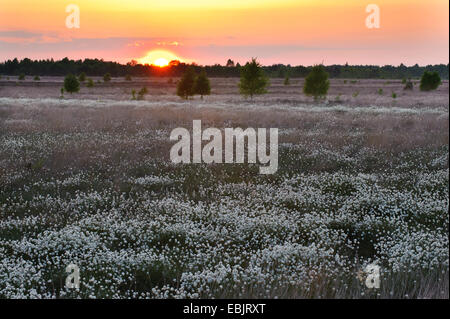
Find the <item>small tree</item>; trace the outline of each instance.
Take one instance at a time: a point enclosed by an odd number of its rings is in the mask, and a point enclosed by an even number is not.
[[[195,85],[196,75],[194,70],[192,67],[188,67],[187,69],[181,78],[177,85],[177,95],[187,100],[189,96],[193,96],[195,93]]]
[[[138,100],[143,100],[145,95],[146,94],[148,93],[148,89],[145,87],[143,87],[138,93]],[[133,96],[134,98],[134,95]]]
[[[106,73],[103,77],[104,82],[107,82],[111,81],[111,77],[110,73]]]
[[[94,82],[90,77],[89,79],[88,77],[86,86],[89,88],[95,87],[94,86]]]
[[[247,62],[241,69],[241,76],[239,85],[240,93],[246,97],[248,96],[252,99],[254,95],[259,94],[263,94],[267,92],[266,88],[269,82],[262,69],[260,63],[256,62],[256,58],[252,58],[251,62]]]
[[[84,82],[86,79],[86,75],[84,72],[80,73],[79,77],[78,78],[78,79],[80,82]]]
[[[329,87],[328,73],[325,70],[324,65],[315,65],[310,73],[306,76],[303,90],[306,95],[310,96],[314,96],[315,101],[319,98],[325,97],[328,91]]]
[[[410,79],[406,81],[404,88],[404,90],[413,90],[413,83]]]
[[[64,87],[65,91],[71,93],[78,92],[80,88],[80,83],[77,78],[77,77],[71,74],[69,74],[65,77],[64,82]]]
[[[437,89],[438,87],[441,83],[441,79],[438,73],[438,72],[425,71],[422,76],[420,84],[420,90],[423,91],[428,91]]]
[[[210,83],[205,71],[202,71],[198,77],[197,77],[195,82],[194,89],[195,94],[200,94],[202,100],[204,95],[210,95],[211,90]]]

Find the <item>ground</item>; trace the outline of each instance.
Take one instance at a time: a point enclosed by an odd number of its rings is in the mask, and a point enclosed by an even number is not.
[[[237,79],[211,79],[212,96],[184,101],[175,95],[176,79],[119,79],[105,85],[94,78],[95,86],[87,89],[83,83],[80,93],[61,95],[62,77],[41,77],[40,81],[1,76],[0,88],[0,297],[61,298],[75,297],[94,298],[187,298],[225,297],[242,298],[449,298],[448,213],[449,89],[447,80],[437,91],[420,92],[417,83],[412,91],[404,91],[400,80],[354,80],[332,79],[327,100],[315,102],[301,93],[302,79],[291,79],[292,85],[285,86],[282,79],[272,79],[268,94],[247,101],[238,94]],[[192,128],[192,119],[201,119],[203,127],[279,127],[279,169],[275,175],[260,175],[256,164],[172,164],[169,157],[171,130],[177,127]],[[366,264],[380,265],[381,280],[380,289],[368,289],[364,283]],[[66,268],[71,263],[80,267],[81,283],[79,292],[65,288]],[[131,89],[138,91],[145,86],[149,92],[142,100],[132,101]]]

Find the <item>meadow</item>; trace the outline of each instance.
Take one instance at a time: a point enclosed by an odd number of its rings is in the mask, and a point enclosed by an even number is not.
[[[0,79],[0,298],[449,298],[449,86],[447,80],[434,92],[420,92],[417,83],[412,91],[404,91],[400,80],[354,80],[332,79],[327,100],[316,102],[301,93],[302,79],[292,79],[287,87],[281,79],[272,79],[268,94],[247,100],[238,95],[237,78],[211,79],[211,96],[183,101],[175,95],[175,79],[114,79],[109,83],[96,83],[93,88],[82,87],[80,93],[60,95],[61,77],[42,77],[41,81]],[[191,128],[193,119],[201,120],[204,127],[275,127],[279,129],[279,166],[275,175],[258,174],[258,164],[172,164],[169,158],[171,130],[177,127]],[[365,265],[377,263],[381,270],[381,288],[368,289],[361,278]],[[66,268],[70,263],[80,266],[81,286],[78,291],[65,288]],[[131,101],[131,90],[146,86],[149,92],[142,101]]]

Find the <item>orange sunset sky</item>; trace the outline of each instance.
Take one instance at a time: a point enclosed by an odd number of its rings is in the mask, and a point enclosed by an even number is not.
[[[38,59],[70,57],[74,59],[99,58],[125,63],[133,59],[152,64],[159,59],[174,59],[201,64],[224,64],[229,57],[240,64],[255,56],[265,65],[279,63],[296,65],[327,64],[394,64],[418,65],[449,63],[449,2],[445,0],[372,0],[368,1],[356,0],[192,0],[188,1],[176,0],[155,1],[133,0],[72,0],[68,1],[54,0],[0,0],[0,61],[16,57]],[[380,29],[368,29],[364,23],[368,14],[364,9],[371,3],[380,6]],[[65,9],[68,4],[76,4],[80,9],[80,28],[68,29],[64,23],[68,14]]]

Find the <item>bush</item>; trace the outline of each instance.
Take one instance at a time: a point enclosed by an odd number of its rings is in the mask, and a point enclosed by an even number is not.
[[[379,96],[380,95],[383,95],[383,89],[380,88],[378,91]]]
[[[128,81],[132,81],[132,79],[131,75],[127,74],[125,77],[125,80]]]
[[[210,95],[211,90],[210,83],[210,82],[205,72],[206,71],[202,71],[198,77],[196,78],[194,88],[195,94],[200,94],[202,100],[204,95]]]
[[[18,80],[25,80],[25,74],[21,73],[18,78]]]
[[[422,76],[420,84],[420,90],[423,91],[428,91],[437,89],[438,87],[441,83],[441,79],[438,73],[438,72],[425,71],[423,75]]]
[[[138,100],[143,100],[145,95],[146,94],[148,93],[148,89],[145,87],[143,87],[138,93]],[[134,89],[133,91],[135,92]],[[133,96],[134,98],[134,93]]]
[[[284,81],[284,85],[290,85],[290,80],[288,76],[286,76]]]
[[[77,77],[71,74],[69,74],[65,77],[64,82],[64,87],[65,91],[71,93],[78,92],[80,88],[80,83],[77,78]]]
[[[306,95],[310,96],[314,96],[315,101],[319,98],[325,97],[328,91],[329,87],[328,73],[325,70],[324,65],[315,65],[305,79],[305,82],[303,90]]]
[[[413,82],[411,80],[407,80],[404,87],[404,90],[413,90]]]
[[[107,82],[111,81],[111,77],[110,73],[106,73],[103,77],[104,82]]]
[[[188,67],[187,69],[181,78],[177,85],[177,95],[187,100],[189,96],[193,96],[195,93],[195,85],[196,75],[194,70],[192,67]]]
[[[90,77],[89,79],[88,77],[86,86],[90,88],[94,87],[94,82]]]
[[[40,77],[38,75],[34,76],[34,79],[32,80],[36,81],[40,81]]]
[[[392,98],[395,99],[397,98],[397,94],[394,92],[392,92]]]
[[[255,58],[252,58],[251,62],[247,62],[241,69],[241,76],[239,85],[240,93],[246,97],[249,96],[253,99],[253,95],[259,94],[263,94],[267,92],[266,88],[269,82],[262,69],[260,64],[256,60]]]
[[[84,82],[86,79],[86,75],[84,72],[80,73],[79,77],[78,78],[78,79],[80,82]]]

